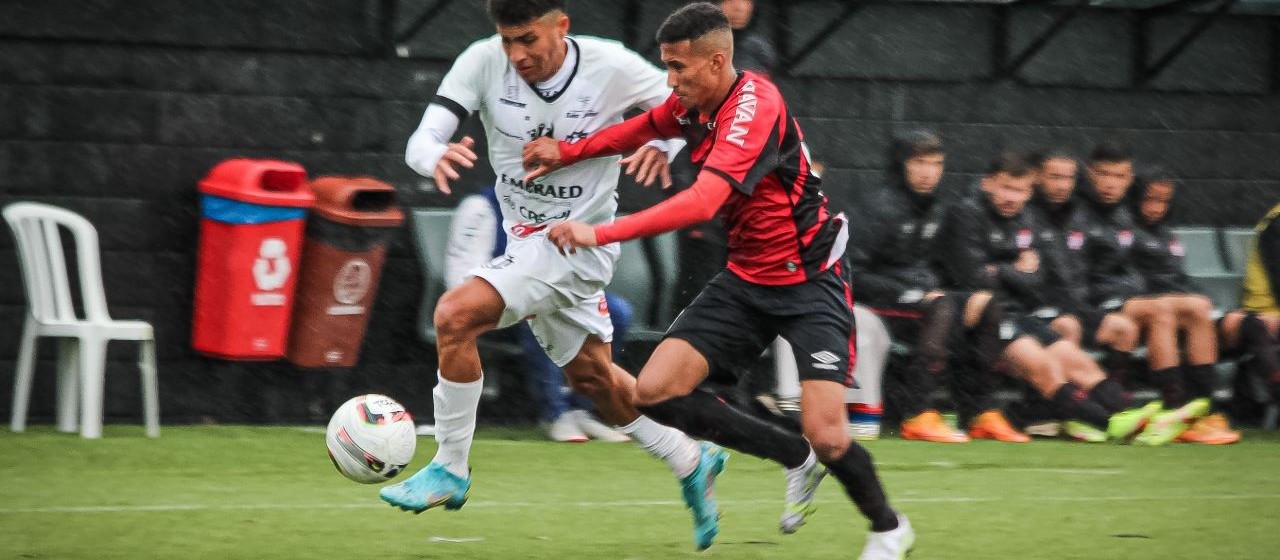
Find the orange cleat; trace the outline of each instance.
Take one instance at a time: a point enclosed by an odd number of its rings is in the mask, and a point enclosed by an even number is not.
[[[969,437],[976,439],[989,439],[1003,442],[1018,443],[1026,443],[1032,440],[1030,436],[1015,429],[998,410],[988,410],[977,416],[971,423],[968,433]]]
[[[1241,439],[1241,433],[1230,429],[1230,425],[1225,416],[1219,413],[1214,413],[1199,419],[1188,429],[1179,436],[1175,441],[1185,443],[1192,443],[1206,445],[1224,445],[1236,443]]]
[[[926,410],[918,415],[903,422],[901,426],[901,435],[903,439],[928,441],[939,443],[965,443],[969,441],[969,437],[947,425],[937,410]]]

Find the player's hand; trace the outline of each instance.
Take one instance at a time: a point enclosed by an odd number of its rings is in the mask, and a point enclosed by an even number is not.
[[[433,175],[437,187],[443,194],[451,194],[450,180],[457,180],[461,178],[455,166],[473,168],[477,157],[473,150],[475,143],[471,137],[465,136],[457,143],[448,143],[446,151],[441,157],[436,166]]]
[[[525,177],[526,182],[537,179],[563,167],[563,163],[559,146],[559,141],[549,137],[540,137],[524,145],[522,159],[523,166],[527,173]]]
[[[1026,273],[1034,273],[1039,269],[1040,262],[1037,251],[1032,250],[1025,250],[1020,253],[1018,258],[1014,265],[1015,270]]]
[[[625,166],[625,173],[634,177],[637,182],[647,187],[651,186],[655,180],[660,179],[663,189],[669,188],[672,184],[667,154],[654,146],[642,146],[636,152],[620,161],[620,165]]]
[[[578,221],[566,221],[554,225],[548,231],[547,237],[559,250],[563,254],[575,254],[578,247],[597,247],[597,240],[593,226]]]
[[[938,298],[946,295],[945,291],[937,290],[933,290],[924,294],[921,300],[926,303],[932,302],[934,300]]]

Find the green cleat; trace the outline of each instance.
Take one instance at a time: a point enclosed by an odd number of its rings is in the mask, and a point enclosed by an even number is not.
[[[1104,443],[1108,440],[1107,432],[1083,422],[1075,420],[1064,421],[1063,430],[1070,438],[1087,443]]]
[[[723,449],[709,442],[701,442],[699,461],[693,472],[681,479],[682,495],[694,518],[694,539],[697,549],[701,551],[710,547],[718,533],[719,511],[713,495],[715,478],[723,471],[728,455]]]
[[[1149,421],[1161,411],[1162,405],[1160,401],[1154,401],[1140,408],[1129,409],[1114,414],[1110,417],[1107,434],[1111,439],[1123,442],[1129,442],[1146,427]]]
[[[1208,398],[1194,399],[1178,409],[1160,412],[1151,419],[1144,430],[1133,439],[1134,443],[1142,445],[1159,446],[1171,442],[1188,429],[1193,422],[1204,415],[1209,411],[1211,403]]]

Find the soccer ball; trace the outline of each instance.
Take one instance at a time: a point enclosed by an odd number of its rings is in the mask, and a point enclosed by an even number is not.
[[[384,482],[398,475],[412,459],[416,446],[415,426],[410,415],[400,403],[384,395],[370,394],[351,398],[335,412],[327,427],[326,440],[329,456],[337,470],[349,479],[359,483],[370,484]]]

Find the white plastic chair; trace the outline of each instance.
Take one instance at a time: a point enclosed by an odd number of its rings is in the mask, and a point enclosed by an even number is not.
[[[141,374],[146,433],[150,438],[159,436],[159,414],[154,335],[152,325],[142,321],[116,321],[109,317],[102,281],[97,232],[90,222],[74,212],[41,203],[19,202],[4,207],[3,214],[14,234],[29,305],[22,336],[14,385],[11,430],[18,433],[25,430],[34,371],[38,336],[59,337],[57,384],[57,430],[64,432],[75,432],[79,415],[79,432],[83,438],[99,439],[102,434],[106,350],[109,340],[131,340],[140,342],[139,366]],[[66,261],[58,226],[67,228],[74,236],[84,318],[77,317],[71,294]]]

